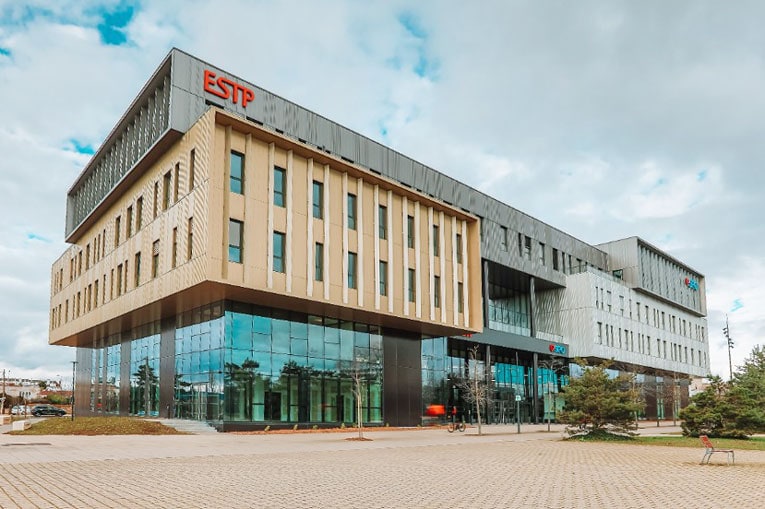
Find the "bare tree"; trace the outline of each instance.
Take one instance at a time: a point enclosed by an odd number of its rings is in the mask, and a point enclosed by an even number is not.
[[[465,401],[471,404],[475,404],[478,426],[478,434],[482,435],[481,413],[481,409],[484,405],[488,406],[492,401],[491,394],[491,388],[488,382],[488,367],[487,363],[479,364],[477,358],[479,346],[477,345],[469,349],[470,362],[468,368],[467,377],[461,378],[457,383]]]
[[[358,435],[358,440],[364,440],[363,431],[363,399],[365,384],[364,386],[365,376],[363,366],[361,362],[357,359],[355,359],[351,367],[349,374],[352,381],[352,389],[356,404],[356,408]]]

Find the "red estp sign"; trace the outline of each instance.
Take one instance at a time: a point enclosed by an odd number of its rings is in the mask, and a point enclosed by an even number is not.
[[[241,102],[242,106],[246,107],[248,103],[254,100],[255,96],[253,90],[230,80],[222,76],[217,77],[213,71],[205,70],[203,82],[205,91],[223,99],[231,99],[233,103]]]

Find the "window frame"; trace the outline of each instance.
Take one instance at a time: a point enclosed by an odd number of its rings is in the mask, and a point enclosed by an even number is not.
[[[232,150],[230,151],[229,178],[229,191],[238,194],[244,194],[244,179],[245,155],[237,151]],[[238,175],[235,176],[234,172],[235,166],[235,160],[239,160],[239,164],[237,170]]]
[[[274,182],[273,197],[274,206],[278,206],[286,209],[286,175],[287,171],[286,169],[275,165],[273,168],[273,178]]]
[[[324,187],[323,182],[313,180],[312,185],[312,212],[313,218],[318,219],[324,219]]]
[[[286,262],[285,258],[286,252],[286,243],[287,241],[285,233],[274,230],[273,235],[273,257],[272,264],[273,272],[284,273],[286,272]],[[277,251],[277,239],[279,248]]]
[[[349,230],[357,230],[357,196],[354,194],[349,192],[346,197],[347,205],[347,225]]]
[[[243,240],[244,222],[233,218],[229,218],[228,245],[228,261],[234,263],[243,263]]]

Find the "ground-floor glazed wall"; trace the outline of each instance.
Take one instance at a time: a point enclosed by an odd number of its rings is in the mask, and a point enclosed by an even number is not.
[[[336,426],[357,421],[356,390],[362,391],[362,421],[375,425],[411,426],[446,419],[454,407],[457,418],[473,423],[477,417],[474,405],[468,404],[459,382],[477,371],[484,374],[492,398],[481,410],[482,420],[489,423],[534,422],[553,421],[563,404],[561,390],[567,383],[569,371],[577,375],[568,360],[492,345],[478,344],[466,338],[428,337],[335,318],[303,314],[227,301],[215,303],[172,318],[162,320],[96,341],[93,348],[78,348],[76,407],[79,414],[112,414],[169,417],[208,421],[223,429],[303,425]],[[651,419],[664,402],[646,393],[648,404],[645,417]],[[431,415],[433,407],[448,409],[447,415]]]

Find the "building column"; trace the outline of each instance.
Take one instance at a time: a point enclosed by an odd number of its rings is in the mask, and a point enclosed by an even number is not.
[[[535,277],[531,276],[530,279],[530,291],[529,314],[530,336],[534,338],[537,337],[536,322],[536,308],[535,285]]]
[[[531,383],[532,391],[532,409],[534,420],[534,424],[539,424],[539,420],[538,383],[537,384],[538,376],[538,354],[534,352],[533,357],[532,374],[532,379],[528,381]],[[532,280],[533,283],[533,277]]]

